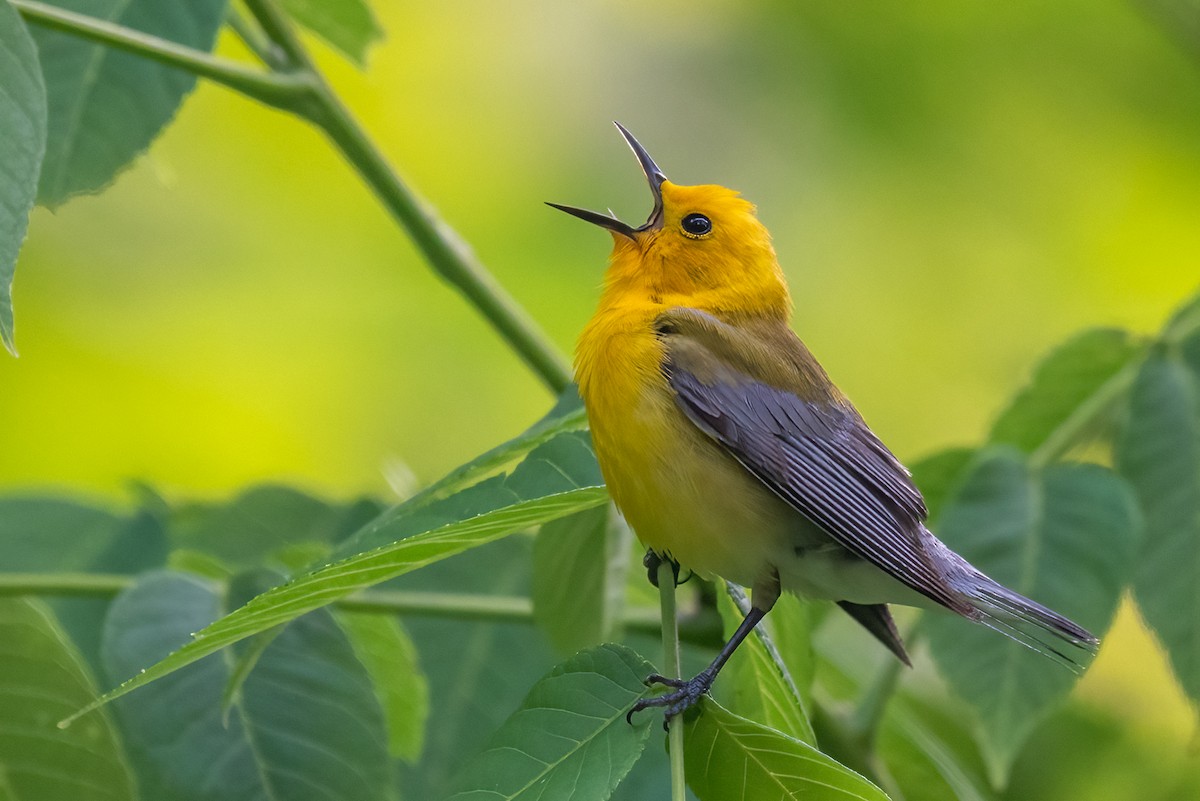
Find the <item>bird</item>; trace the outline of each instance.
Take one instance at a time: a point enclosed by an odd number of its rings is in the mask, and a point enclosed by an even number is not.
[[[646,683],[664,685],[667,692],[640,700],[628,713],[662,707],[665,726],[708,692],[722,666],[786,591],[808,598],[833,600],[905,664],[912,665],[887,604],[944,609],[989,627],[1070,667],[1097,651],[1099,639],[1068,618],[994,581],[942,543],[926,526],[927,509],[910,473],[874,433],[791,328],[792,300],[770,236],[750,201],[723,186],[673,184],[632,134],[619,123],[615,124],[639,162],[652,194],[653,207],[645,223],[635,228],[612,215],[555,203],[548,205],[607,230],[614,241],[598,306],[578,340],[574,374],[587,415],[595,454],[612,499],[647,550],[648,564],[666,559],[704,577],[720,577],[751,589],[751,609],[710,665],[691,679],[651,674]]]

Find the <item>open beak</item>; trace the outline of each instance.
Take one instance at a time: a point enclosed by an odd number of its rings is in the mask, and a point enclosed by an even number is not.
[[[618,122],[614,123],[637,157],[649,184],[654,202],[653,208],[646,222],[636,229],[612,216],[584,209],[548,202],[548,205],[584,220],[633,239],[636,233],[661,227],[663,220],[663,203],[661,187],[666,177],[647,152],[627,129]]]

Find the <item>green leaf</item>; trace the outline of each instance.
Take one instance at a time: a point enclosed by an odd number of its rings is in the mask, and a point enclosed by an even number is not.
[[[378,516],[380,509],[375,503],[362,499],[344,504],[331,504],[292,488],[274,485],[262,485],[245,490],[229,503],[196,503],[185,505],[172,514],[170,524],[171,538],[176,547],[206,553],[233,570],[245,570],[279,562],[281,558],[302,545],[338,543]]]
[[[642,680],[654,669],[647,661],[623,645],[607,644],[580,653],[556,667],[533,687],[522,705],[491,738],[488,748],[464,769],[454,800],[463,801],[470,799],[554,799],[558,801],[606,800],[640,755],[650,730],[650,715],[630,725],[625,720],[626,713],[648,690]]]
[[[886,801],[887,796],[869,781],[806,743],[731,713],[706,696],[699,704],[699,713],[688,722],[685,731],[685,766],[688,785],[702,801],[727,801],[731,799],[795,799],[806,801]]]
[[[114,727],[104,711],[94,712],[67,731],[54,729],[54,720],[96,697],[95,684],[61,630],[56,626],[51,614],[42,605],[18,599],[0,599],[0,796],[7,801],[124,801],[135,797],[135,786]]]
[[[797,687],[789,677],[785,677],[770,654],[756,626],[756,633],[746,639],[733,655],[718,676],[716,687],[720,697],[734,713],[763,724],[791,737],[812,745],[816,745],[816,738]],[[731,636],[740,624],[744,615],[727,593],[718,591],[718,607],[723,621],[725,638]]]
[[[138,765],[146,797],[178,799],[245,798],[286,798],[296,801],[338,799],[390,799],[393,793],[383,717],[366,672],[330,614],[321,610],[285,626],[264,648],[243,683],[227,720],[223,719],[221,699],[231,678],[231,659],[210,659],[175,674],[137,696],[124,699],[116,707]],[[163,656],[220,613],[220,598],[211,586],[179,573],[149,573],[115,602],[105,630],[104,655],[109,675],[124,675]]]
[[[111,182],[116,174],[145,149],[171,119],[196,80],[195,75],[71,35],[41,28],[32,28],[45,79],[49,113],[48,139],[38,192],[38,202],[53,207],[78,193],[98,191]],[[226,0],[191,0],[187,2],[163,2],[159,0],[57,0],[57,6],[154,35],[203,51],[211,50],[224,17]]]
[[[505,469],[525,458],[531,451],[561,434],[586,430],[587,426],[587,417],[574,384],[561,394],[553,408],[542,418],[520,435],[488,451],[456,469],[408,500],[406,507],[411,508],[445,498]]]
[[[528,623],[497,623],[448,618],[410,616],[404,621],[417,647],[421,666],[429,682],[431,707],[436,710],[435,723],[427,728],[421,760],[416,766],[400,765],[401,784],[407,799],[436,799],[451,794],[467,758],[483,750],[489,735],[502,724],[510,711],[518,707],[532,685],[557,661],[542,633]],[[463,553],[387,583],[386,588],[412,591],[437,592],[452,588],[457,592],[509,596],[530,594],[532,537],[512,536]]]
[[[995,580],[1067,616],[1100,636],[1107,630],[1130,573],[1141,529],[1135,500],[1125,482],[1109,470],[1093,465],[1063,464],[1038,472],[1031,470],[1024,458],[1008,448],[985,453],[940,518],[939,535],[946,544]],[[949,685],[975,708],[979,719],[982,746],[994,783],[1002,784],[1011,762],[1035,725],[1068,693],[1077,677],[1065,668],[991,630],[946,614],[937,614],[925,621],[931,652]]]
[[[1045,446],[1061,454],[1094,436],[1111,422],[1112,412],[1133,375],[1131,366],[1144,350],[1139,342],[1124,329],[1096,328],[1078,334],[1051,352],[1036,368],[1029,384],[1021,390],[995,423],[989,436],[990,443],[1013,445],[1029,454]]]
[[[533,553],[533,603],[535,620],[559,652],[570,653],[587,646],[614,639],[623,611],[628,558],[632,537],[631,532],[609,504],[544,524],[536,538]]]
[[[1200,700],[1200,361],[1192,368],[1176,355],[1159,354],[1146,361],[1137,377],[1130,400],[1128,420],[1118,442],[1117,460],[1120,471],[1135,488],[1146,519],[1146,533],[1135,579],[1135,594],[1143,616],[1168,653],[1174,672],[1184,690],[1194,700]]]
[[[367,48],[383,34],[369,6],[364,0],[282,0],[282,4],[287,13],[360,66],[364,65]]]
[[[1192,338],[1200,332],[1200,292],[1183,303],[1174,313],[1164,328],[1163,338],[1167,341],[1177,343]]]
[[[388,750],[391,755],[414,763],[420,758],[425,736],[425,727],[430,711],[428,682],[419,664],[416,647],[398,619],[380,614],[342,612],[336,615],[357,656],[369,675],[385,717],[388,733]]]
[[[160,519],[155,514],[142,510],[131,516],[118,515],[106,509],[86,505],[75,501],[38,496],[0,498],[0,571],[18,573],[98,572],[131,575],[163,564],[167,557],[167,538]],[[51,600],[49,604],[55,615],[94,670],[99,671],[100,629],[111,599],[102,597],[64,597]]]
[[[6,2],[0,2],[0,69],[4,90],[0,95],[0,172],[3,178],[0,182],[0,342],[15,356],[11,289],[18,252],[25,237],[29,214],[33,204],[46,145],[46,91],[33,42],[19,14]]]
[[[574,433],[559,436],[538,447],[509,476],[496,476],[445,500],[410,507],[405,503],[387,512],[334,553],[334,562],[263,594],[198,633],[186,646],[108,693],[92,706],[103,704],[245,638],[330,603],[357,590],[376,584],[520,530],[601,504],[607,497],[586,434]]]
[[[949,449],[927,456],[910,466],[914,481],[920,490],[925,501],[931,523],[936,521],[945,503],[954,493],[964,478],[972,460],[977,455],[977,448],[959,447]]]
[[[892,777],[907,797],[924,801],[988,801],[994,797],[986,776],[986,768],[973,745],[973,739],[962,723],[908,697],[899,696],[889,704],[879,733],[878,752]]]

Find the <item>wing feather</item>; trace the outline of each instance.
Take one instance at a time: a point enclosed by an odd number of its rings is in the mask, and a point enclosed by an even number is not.
[[[712,348],[712,339],[727,329],[746,335],[705,314],[691,310],[679,310],[687,315],[686,322],[703,324],[703,335],[689,335],[695,326],[674,324],[662,334],[665,349],[664,374],[675,393],[678,406],[695,425],[723,447],[778,496],[825,531],[844,548],[870,562],[917,591],[954,610],[967,614],[971,609],[949,585],[924,548],[921,536],[926,507],[908,472],[872,432],[848,402],[827,399],[809,400],[759,379],[747,365],[732,365],[720,356],[729,351],[727,342]],[[793,334],[794,347],[805,348]],[[677,324],[681,315],[672,313]]]

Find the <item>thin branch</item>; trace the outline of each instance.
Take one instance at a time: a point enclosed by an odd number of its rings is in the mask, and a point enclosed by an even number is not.
[[[267,72],[150,34],[32,0],[9,0],[26,21],[47,28],[74,35],[144,57],[164,65],[178,68],[209,79],[273,107],[293,110],[298,100],[312,91],[311,76],[298,72]]]
[[[249,20],[241,10],[233,5],[229,5],[226,15],[227,24],[249,50],[265,65],[275,71],[286,71],[290,65],[288,58],[271,40],[266,37],[262,30]]]

